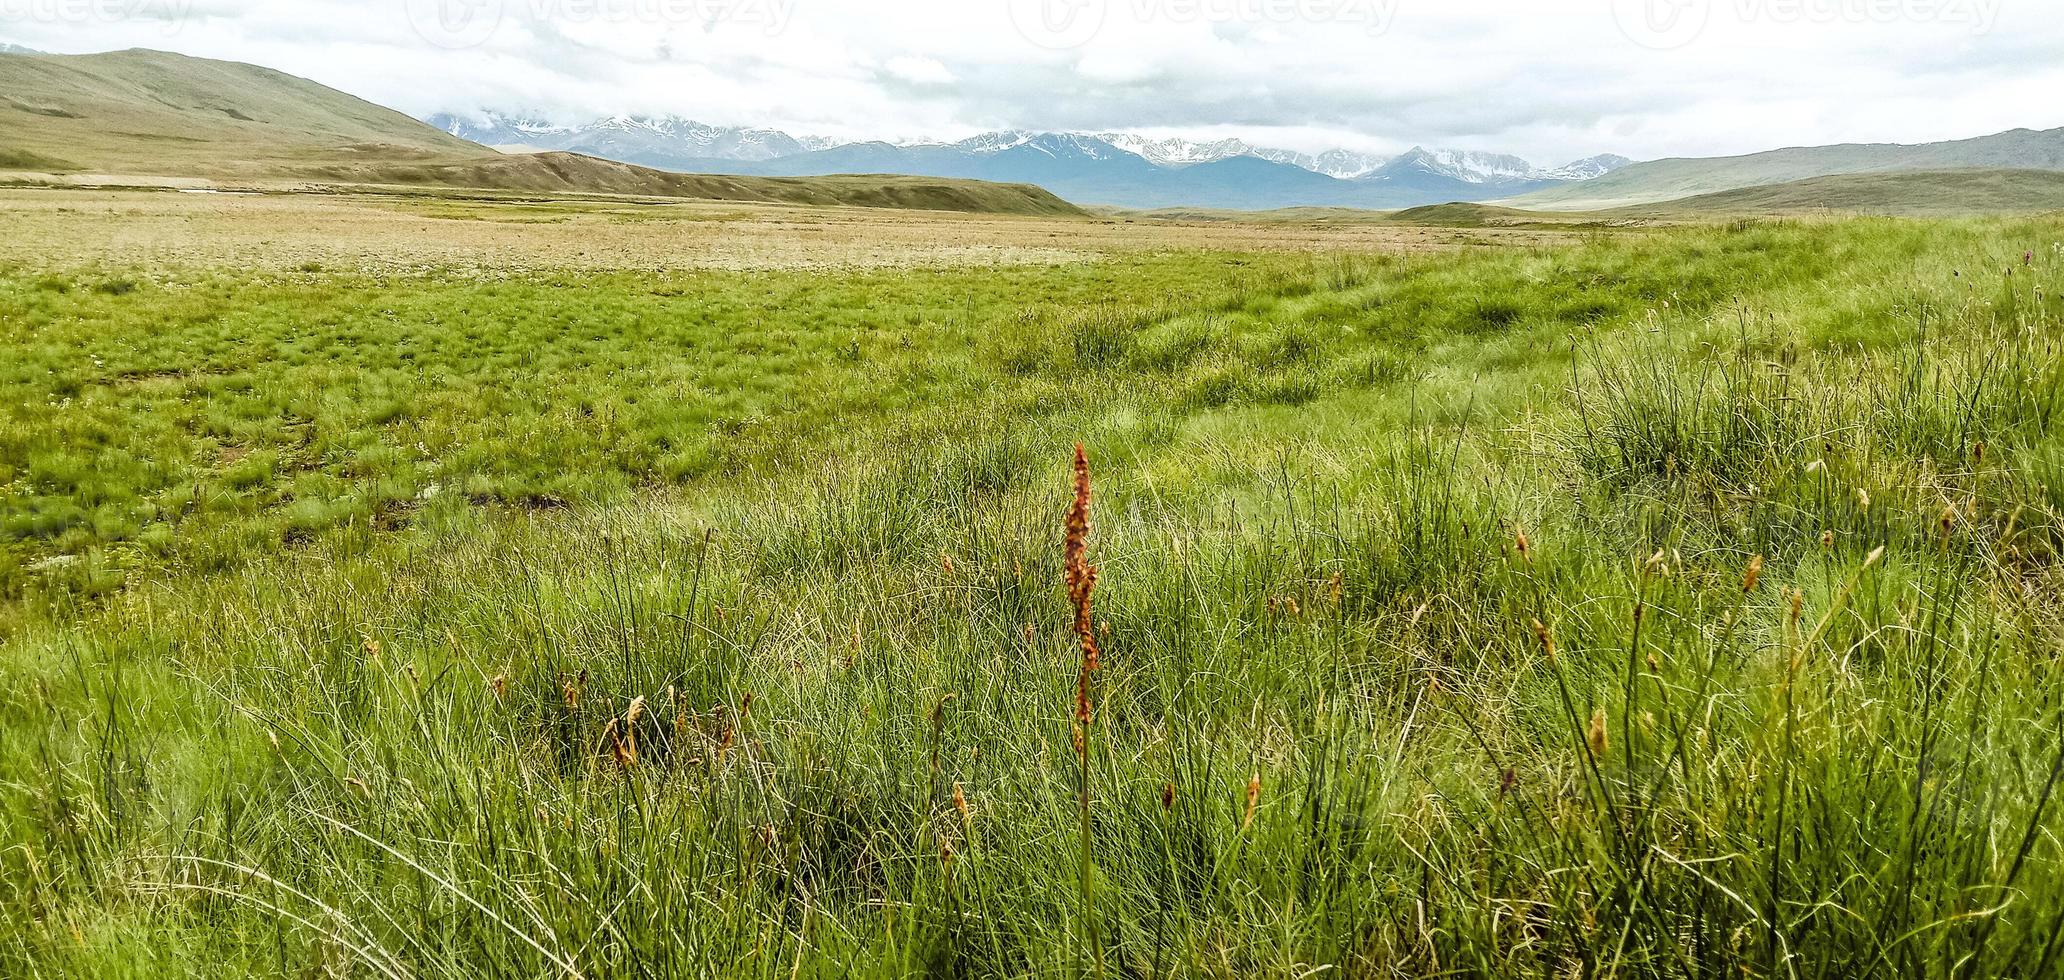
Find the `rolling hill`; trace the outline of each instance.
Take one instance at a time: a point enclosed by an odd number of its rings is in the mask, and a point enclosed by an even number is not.
[[[109,173],[241,176],[291,173],[311,163],[374,158],[434,162],[455,162],[492,156],[492,151],[425,126],[410,117],[309,81],[262,67],[140,49],[91,55],[0,55],[0,146],[74,169]]]
[[[1052,215],[1082,212],[1041,188],[922,177],[858,176],[809,180],[671,173],[572,153],[506,155],[326,86],[267,68],[140,49],[91,55],[0,54],[0,171],[50,174],[201,178],[232,182],[394,184],[563,193],[593,193]]]
[[[555,152],[500,156],[456,163],[385,162],[323,165],[306,168],[306,177],[346,184],[433,186],[554,194],[601,194],[827,206],[846,206],[1050,216],[1078,216],[1086,212],[1040,188],[1030,185],[886,174],[790,178],[665,172],[573,153]]]
[[[1793,214],[1817,211],[1836,211],[1920,217],[2064,211],[2064,171],[2020,169],[1966,169],[1831,175],[1692,196],[1663,203],[1615,208],[1614,215],[1743,214]]]
[[[1795,147],[1733,157],[1665,159],[1631,165],[1591,180],[1542,190],[1500,202],[1523,208],[1569,210],[1600,209],[1671,201],[1730,190],[1793,182],[1824,176],[1895,171],[1941,171],[1972,168],[2034,170],[2064,170],[2064,129],[2041,131],[2021,129],[1979,138],[1927,144],[1848,144],[1814,147]]]
[[[1419,207],[1383,215],[1385,221],[1446,227],[1607,227],[1708,222],[1747,216],[1797,216],[1821,213],[1916,217],[1947,217],[2064,212],[2064,171],[1971,168],[1832,175],[1691,196],[1670,201],[1595,210],[1528,210],[1483,203],[1454,203]]]

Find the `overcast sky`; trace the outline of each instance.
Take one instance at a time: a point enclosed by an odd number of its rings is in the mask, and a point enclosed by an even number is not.
[[[409,112],[531,111],[567,123],[615,113],[660,114],[847,138],[957,138],[987,129],[1125,130],[1157,135],[1228,136],[1309,151],[1340,147],[1391,153],[1415,144],[1517,153],[1547,165],[1606,151],[1642,158],[1746,152],[1778,146],[1851,141],[1921,142],[2064,124],[2064,0],[353,0],[0,0],[0,40],[61,54],[140,46],[267,64]]]

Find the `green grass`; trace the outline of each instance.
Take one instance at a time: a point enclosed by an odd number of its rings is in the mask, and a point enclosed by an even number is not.
[[[513,276],[6,271],[0,278],[8,628],[0,670],[0,973],[55,976],[881,976],[938,975],[2038,977],[2064,962],[2058,618],[2060,223],[1853,221],[1640,232],[1557,247],[1398,257],[1282,257],[1175,252],[1055,268]],[[1077,656],[1060,566],[1069,459],[1078,440],[1092,459],[1099,643],[1085,823],[1071,733]]]
[[[1666,217],[1737,214],[1792,214],[1820,211],[1839,211],[1866,214],[1934,217],[2064,211],[2064,170],[1967,169],[1833,175],[1693,196],[1656,205],[1617,209],[1606,214]]]

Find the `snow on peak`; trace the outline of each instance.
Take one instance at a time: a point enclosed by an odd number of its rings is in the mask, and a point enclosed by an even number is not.
[[[1096,139],[1165,167],[1182,167],[1214,162],[1242,155],[1258,155],[1256,148],[1238,139],[1226,139],[1204,142],[1187,140],[1179,138],[1155,139],[1133,134],[1105,133],[1096,135]]]
[[[900,139],[887,145],[943,147],[981,156],[1016,151],[1038,153],[1058,159],[1107,160],[1138,157],[1164,168],[1182,168],[1248,157],[1296,167],[1340,180],[1385,179],[1408,172],[1430,174],[1474,184],[1502,184],[1523,181],[1570,181],[1591,179],[1629,164],[1629,159],[1606,153],[1550,169],[1538,168],[1515,155],[1419,147],[1395,157],[1337,148],[1316,154],[1252,144],[1239,138],[1196,140],[1111,132],[1097,133],[1001,130],[954,142]],[[559,125],[538,117],[479,111],[465,114],[429,116],[428,122],[454,135],[491,145],[527,145],[550,149],[578,149],[616,152],[640,159],[671,158],[762,161],[844,145],[851,141],[792,135],[777,130],[715,126],[676,116],[611,115],[580,126]]]
[[[1099,160],[1110,159],[1134,152],[1101,137],[1070,133],[1048,133],[1025,131],[1005,131],[985,134],[952,145],[956,148],[972,154],[986,155],[1021,149],[1054,157]]]
[[[1539,168],[1516,156],[1472,151],[1446,150],[1416,147],[1384,166],[1389,171],[1415,170],[1475,184],[1489,184],[1519,181],[1568,181],[1587,180],[1610,172],[1633,162],[1626,158],[1609,154],[1591,157],[1556,168]]]
[[[1492,183],[1509,180],[1534,179],[1539,173],[1539,169],[1517,156],[1467,151],[1415,147],[1390,163],[1392,167],[1407,166],[1470,183]]]
[[[1341,179],[1355,179],[1369,175],[1390,162],[1392,158],[1386,156],[1339,149],[1333,149],[1320,154],[1313,158],[1313,165],[1307,168],[1319,173]]]
[[[1602,154],[1572,162],[1554,170],[1544,172],[1543,177],[1567,180],[1586,180],[1601,176],[1632,164],[1634,161],[1626,157],[1614,154]]]

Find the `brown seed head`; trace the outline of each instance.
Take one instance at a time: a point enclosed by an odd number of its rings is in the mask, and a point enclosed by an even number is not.
[[[1078,443],[1074,460],[1074,498],[1065,520],[1064,557],[1064,576],[1074,612],[1074,629],[1081,647],[1082,657],[1078,677],[1076,704],[1075,748],[1079,756],[1086,751],[1086,739],[1092,713],[1090,677],[1100,666],[1100,654],[1093,622],[1093,595],[1099,571],[1087,558],[1087,544],[1090,531],[1091,477],[1085,449]]]
[[[1548,627],[1538,619],[1534,619],[1531,624],[1538,642],[1547,661],[1552,664],[1556,662],[1556,650],[1554,641]]]
[[[1251,778],[1246,788],[1245,805],[1245,811],[1241,826],[1243,831],[1249,828],[1254,820],[1261,788],[1261,779],[1257,771]]]
[[[625,730],[627,726],[621,726],[620,719],[612,718],[605,729],[605,737],[609,743],[612,756],[620,768],[627,769],[632,768],[636,762],[636,753],[634,743]]]
[[[1595,711],[1590,721],[1587,737],[1588,746],[1593,755],[1602,758],[1608,752],[1607,713],[1602,707]]]
[[[1759,554],[1753,557],[1748,565],[1743,578],[1743,590],[1745,594],[1754,592],[1760,578],[1765,562],[1765,557]]]

